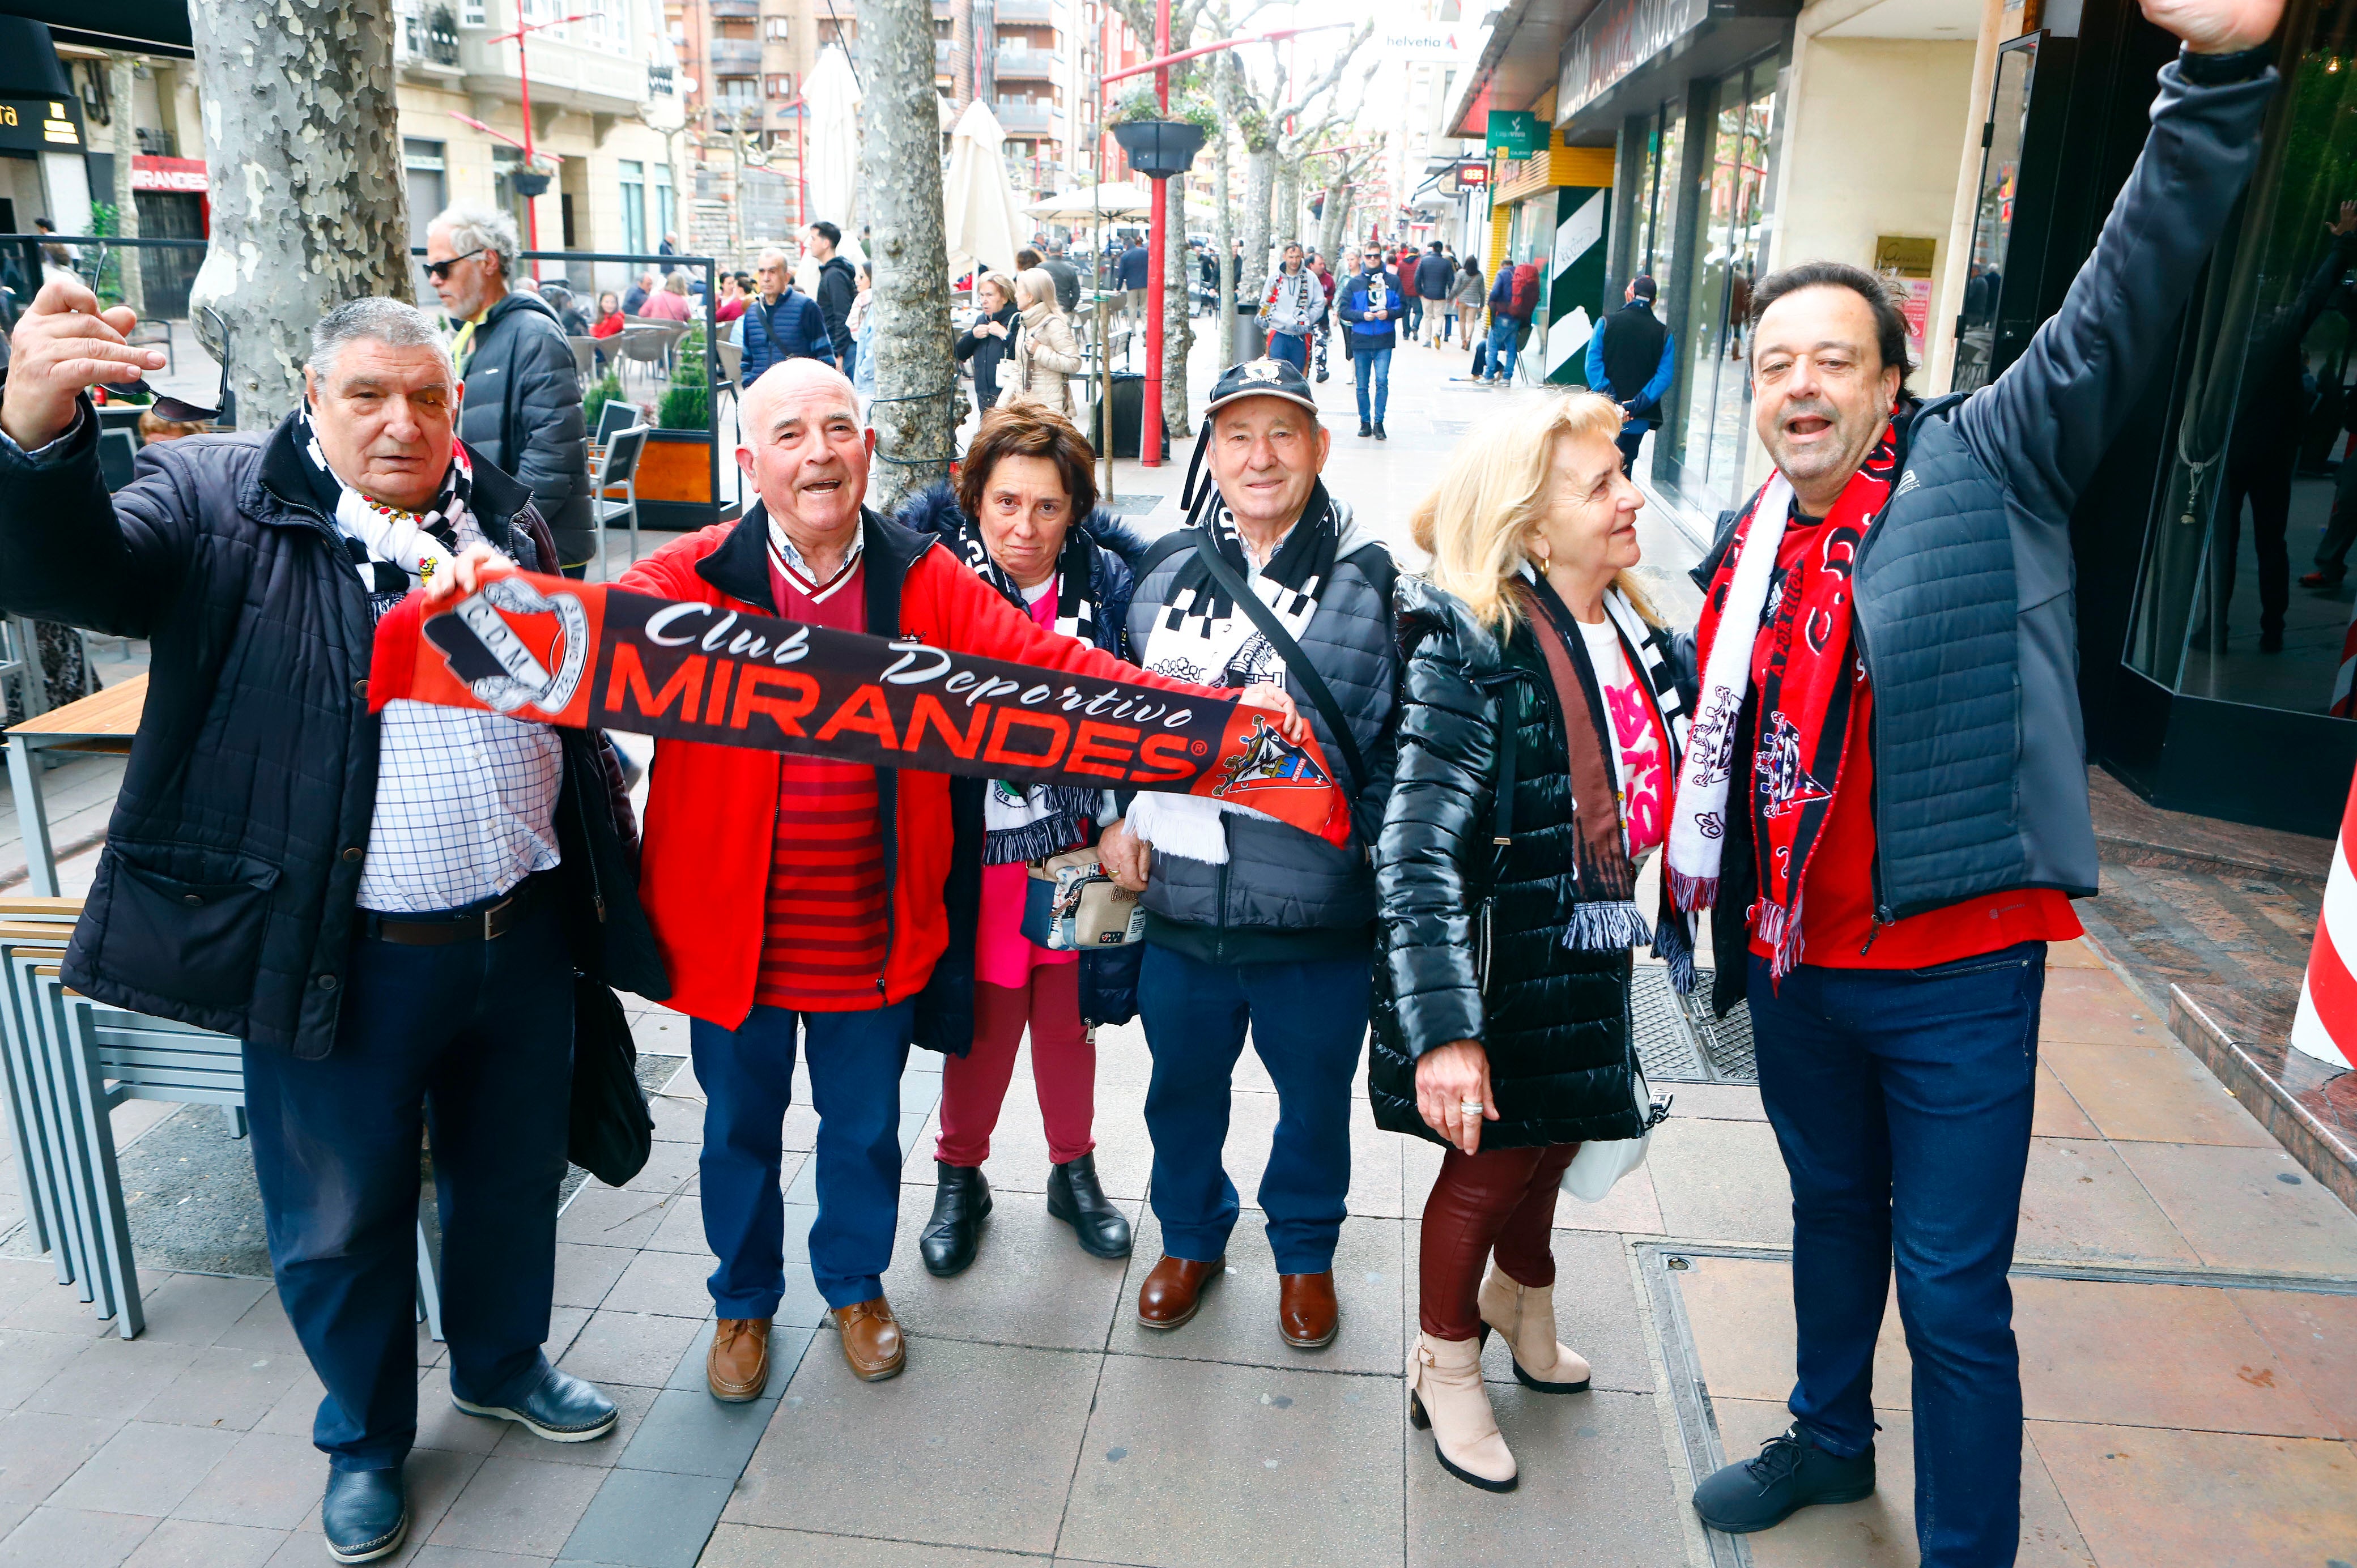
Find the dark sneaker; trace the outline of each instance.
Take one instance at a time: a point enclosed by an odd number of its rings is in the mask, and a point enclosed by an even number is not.
[[[1373,428],[1373,437],[1377,440],[1387,440],[1387,433],[1383,425],[1378,422]]]
[[[472,1415],[500,1419],[520,1424],[542,1440],[558,1443],[581,1443],[605,1437],[616,1428],[618,1414],[616,1404],[593,1384],[552,1366],[527,1396],[511,1405],[477,1404],[453,1393],[452,1402],[458,1410]]]
[[[321,1527],[331,1556],[338,1563],[353,1564],[373,1562],[394,1553],[403,1544],[408,1523],[402,1471],[399,1467],[373,1470],[331,1470],[320,1510]]]
[[[1693,1509],[1706,1526],[1733,1535],[1769,1530],[1805,1506],[1855,1502],[1871,1496],[1876,1488],[1874,1451],[1871,1446],[1855,1459],[1843,1459],[1821,1448],[1797,1423],[1789,1432],[1768,1440],[1757,1456],[1725,1466],[1700,1483],[1693,1493]]]
[[[1372,433],[1372,426],[1369,422],[1361,420],[1357,435],[1361,437],[1370,436]]]

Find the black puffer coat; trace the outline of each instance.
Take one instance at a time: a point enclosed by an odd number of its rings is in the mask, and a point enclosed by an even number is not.
[[[950,927],[950,943],[935,970],[935,985],[955,982],[962,966],[963,985],[973,985],[981,885],[985,779],[952,777],[950,788],[954,832],[952,869],[944,890]],[[1146,540],[1101,506],[1081,523],[1090,545],[1090,597],[1094,607],[1094,645],[1120,659],[1132,660],[1125,623],[1135,585],[1134,568],[1147,548]],[[1090,1026],[1125,1024],[1135,1015],[1135,996],[1143,943],[1080,954],[1080,1011]],[[929,488],[903,503],[894,521],[922,537],[940,539],[954,558],[965,559],[959,540],[963,516],[954,491],[946,481]],[[952,1054],[964,1056],[968,1041],[946,1046]]]
[[[1504,645],[1456,598],[1421,578],[1402,576],[1394,595],[1405,669],[1394,783],[1375,856],[1385,960],[1378,968],[1368,1085],[1378,1126],[1440,1141],[1416,1111],[1414,1060],[1426,1050],[1469,1037],[1484,1045],[1501,1121],[1484,1126],[1482,1147],[1524,1147],[1637,1137],[1629,1001],[1631,954],[1574,951],[1560,941],[1574,903],[1576,829],[1563,714],[1529,622],[1520,621]],[[1516,746],[1511,847],[1492,846],[1501,704],[1510,704]],[[1487,987],[1480,972],[1480,908],[1493,894]],[[1692,646],[1681,639],[1671,650],[1681,685],[1691,686]]]
[[[574,568],[594,558],[596,540],[582,393],[576,358],[553,309],[538,296],[518,290],[494,306],[476,330],[464,371],[466,394],[457,433],[474,455],[522,481],[554,537],[562,565]]]
[[[95,414],[85,403],[74,432],[35,457],[0,443],[0,608],[152,641],[151,681],[92,888],[63,964],[67,983],[97,1000],[221,1032],[308,1060],[328,1055],[336,1033],[377,788],[379,721],[367,705],[373,634],[368,605],[339,536],[316,506],[287,417],[271,433],[193,437],[142,449],[132,484],[110,497],[99,470]],[[575,963],[615,986],[659,1000],[671,989],[637,897],[636,847],[615,807],[604,748],[589,732],[566,730],[556,820],[567,934]],[[480,459],[474,467],[473,514],[489,541],[536,569],[535,513],[522,486]]]

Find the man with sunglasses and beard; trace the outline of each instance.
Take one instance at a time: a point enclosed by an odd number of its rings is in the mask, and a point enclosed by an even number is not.
[[[614,1430],[614,1402],[548,1361],[557,1205],[566,1168],[576,972],[658,999],[670,988],[636,894],[636,845],[620,785],[597,734],[400,700],[371,712],[369,682],[376,619],[417,586],[468,589],[493,553],[542,571],[554,550],[528,490],[453,437],[463,392],[433,322],[410,304],[377,297],[339,305],[313,328],[302,403],[271,431],[199,435],[144,449],[132,482],[110,496],[100,471],[91,385],[125,382],[162,356],[124,341],[135,317],[63,278],[48,284],[15,328],[0,415],[0,594],[7,609],[152,641],[152,682],[93,886],[62,964],[65,982],[91,999],[237,1037],[272,1267],[288,1320],[324,1390],[312,1437],[330,1463],[319,1523],[337,1562],[369,1563],[400,1551],[409,1520],[401,1470],[417,1434],[415,1255],[421,1132],[429,1125],[442,1225],[441,1276],[449,1369],[427,1385],[468,1414],[519,1423],[546,1442],[592,1442]]]
[[[468,389],[458,434],[477,456],[525,483],[554,537],[564,575],[579,578],[601,551],[588,469],[587,438],[577,364],[555,309],[531,290],[510,289],[508,278],[521,244],[512,217],[495,209],[459,204],[436,216],[427,231],[425,271],[457,330],[451,350]]]

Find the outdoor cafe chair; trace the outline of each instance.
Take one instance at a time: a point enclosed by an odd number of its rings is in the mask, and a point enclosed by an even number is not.
[[[610,569],[605,566],[604,532],[619,521],[626,521],[630,542],[630,562],[637,562],[640,545],[635,473],[648,436],[648,427],[638,424],[617,433],[604,447],[594,489],[597,517],[601,570],[610,578]],[[619,499],[609,498],[609,490],[619,485],[624,495]]]
[[[0,925],[0,1088],[25,1209],[36,1248],[54,1254],[59,1283],[74,1283],[75,1275],[59,1222],[59,1197],[49,1182],[52,1170],[45,1118],[39,1113],[36,1073],[39,1060],[30,1047],[29,1018],[24,1014],[11,968],[17,951],[31,951],[50,963],[62,957],[72,926],[45,921],[12,919]]]
[[[672,333],[662,329],[664,324],[649,323],[629,327],[624,332],[605,340],[613,353],[627,364],[634,363],[659,371],[668,363],[669,351],[673,339]]]
[[[606,446],[616,434],[641,423],[641,413],[636,406],[622,399],[615,398],[608,401],[601,408],[592,445],[600,449]]]
[[[567,340],[576,360],[577,374],[585,387],[592,382],[596,374],[596,358],[600,340],[593,337],[568,335]]]

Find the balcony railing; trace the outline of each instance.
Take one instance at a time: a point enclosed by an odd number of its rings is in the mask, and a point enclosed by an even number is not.
[[[761,63],[762,52],[760,42],[754,40],[714,38],[708,43],[708,59],[715,70],[730,68],[740,68],[747,70],[758,70]]]
[[[1061,65],[1060,55],[1053,50],[1037,49],[1013,50],[1001,48],[996,51],[995,70],[998,80],[1053,81]]]
[[[994,113],[1003,129],[1010,133],[1045,133],[1051,128],[1052,105],[1043,103],[1014,103],[994,105]]]
[[[447,5],[428,5],[409,0],[401,8],[396,36],[404,59],[453,68],[459,64],[459,46],[455,16]]]
[[[530,91],[533,104],[570,108],[592,113],[631,114],[649,101],[652,90],[648,62],[638,52],[590,37],[566,38],[549,32],[533,37],[530,56]],[[497,40],[471,29],[459,35],[457,54],[466,91],[476,96],[515,101],[522,96],[514,40]]]
[[[716,18],[757,18],[759,14],[759,0],[705,0],[710,16]]]
[[[1018,25],[1043,26],[1054,24],[1053,7],[1049,0],[998,0],[995,12],[995,20],[999,25]]]
[[[676,72],[672,66],[650,64],[648,70],[650,96],[668,98],[676,95]]]

